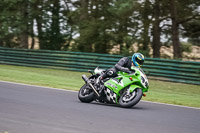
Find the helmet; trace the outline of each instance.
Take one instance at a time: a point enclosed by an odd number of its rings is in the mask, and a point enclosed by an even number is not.
[[[133,64],[137,67],[141,67],[144,61],[144,55],[140,53],[136,53],[134,54],[133,54],[132,58]]]

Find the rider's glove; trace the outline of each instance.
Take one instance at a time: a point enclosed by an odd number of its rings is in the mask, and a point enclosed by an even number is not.
[[[129,74],[134,73],[132,71],[128,71]]]
[[[123,71],[127,73],[131,72],[130,71],[128,68],[124,68]]]

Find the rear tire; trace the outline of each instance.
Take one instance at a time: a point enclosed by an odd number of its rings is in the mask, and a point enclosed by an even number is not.
[[[135,90],[128,95],[127,96],[127,92],[128,90],[125,91],[120,97],[119,102],[120,106],[126,108],[130,108],[137,104],[141,99],[142,97],[143,92],[142,92],[141,88],[136,88]]]
[[[81,102],[89,103],[93,101],[95,96],[94,92],[93,91],[88,84],[84,84],[80,89],[78,93],[78,97]]]

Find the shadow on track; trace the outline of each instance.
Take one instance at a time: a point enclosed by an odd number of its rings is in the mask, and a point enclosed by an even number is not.
[[[139,106],[137,106],[137,105],[130,108],[124,108],[117,104],[113,104],[105,103],[98,102],[84,103],[79,101],[79,103],[88,104],[90,104],[102,106],[114,107],[124,109],[133,109],[142,110],[146,110],[147,108]]]

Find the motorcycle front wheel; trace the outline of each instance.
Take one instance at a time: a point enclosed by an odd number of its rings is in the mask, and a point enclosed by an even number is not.
[[[141,99],[142,97],[143,92],[142,92],[141,88],[136,88],[134,91],[128,94],[127,92],[128,90],[125,91],[121,96],[119,100],[119,102],[120,106],[126,108],[130,108],[137,104]]]
[[[78,93],[78,97],[81,102],[89,103],[93,101],[95,96],[94,92],[93,91],[88,84],[84,84],[80,89]]]

